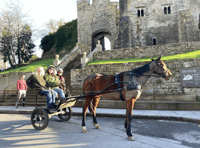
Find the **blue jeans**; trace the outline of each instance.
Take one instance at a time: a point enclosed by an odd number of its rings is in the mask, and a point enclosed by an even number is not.
[[[53,109],[53,107],[54,109],[53,104],[55,104],[55,101],[56,93],[57,92],[53,91],[54,92],[52,95],[52,92],[48,90],[44,89],[45,90],[41,90],[40,93],[40,94],[45,95],[46,95],[46,97],[47,107]]]
[[[62,89],[58,88],[52,90],[56,91],[59,95],[60,95],[61,99],[65,99],[64,91]]]

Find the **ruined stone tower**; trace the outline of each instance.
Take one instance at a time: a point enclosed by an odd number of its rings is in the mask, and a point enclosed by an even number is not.
[[[111,43],[112,49],[124,48],[128,48],[136,46],[146,46],[162,44],[176,43],[181,42],[196,41],[200,41],[200,2],[197,0],[141,0],[143,1],[135,0],[120,0],[118,4],[118,2],[111,2],[108,0],[93,0],[93,4],[90,4],[90,0],[80,0],[77,2],[78,18],[78,41],[80,46],[87,48],[91,47],[92,51],[95,47],[97,40],[100,40],[102,45],[104,46],[104,42],[103,37],[108,37]]]

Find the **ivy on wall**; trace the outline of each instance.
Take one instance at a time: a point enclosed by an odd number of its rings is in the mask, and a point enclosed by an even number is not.
[[[44,52],[48,51],[53,47],[57,48],[56,49],[56,53],[58,53],[62,50],[64,49],[68,51],[69,51],[76,45],[77,41],[77,19],[67,23],[59,28],[56,33],[50,34],[46,36],[42,39],[40,47],[44,50]]]

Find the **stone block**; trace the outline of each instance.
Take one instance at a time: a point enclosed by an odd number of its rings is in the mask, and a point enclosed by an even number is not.
[[[115,102],[113,101],[101,101],[100,99],[99,106],[101,108],[115,108]]]

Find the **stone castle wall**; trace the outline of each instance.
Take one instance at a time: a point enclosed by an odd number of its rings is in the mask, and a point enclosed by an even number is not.
[[[122,45],[121,47],[130,47],[139,45],[146,46],[153,45],[153,39],[156,39],[156,45],[165,44],[182,42],[191,41],[200,41],[199,35],[199,31],[198,27],[200,10],[199,9],[200,2],[198,2],[195,0],[186,0],[188,1],[180,0],[173,0],[169,1],[159,0],[151,1],[147,0],[143,0],[142,3],[140,1],[126,0],[120,0],[120,9],[121,15],[120,19],[124,24],[123,18],[127,19],[126,24],[128,24],[125,29],[122,25],[122,30],[128,29],[129,35],[125,32],[119,32],[122,36],[123,42],[127,42],[125,46]],[[140,12],[140,16],[138,16],[138,11]],[[123,39],[127,36],[126,40]],[[166,9],[166,14],[164,10],[164,9]],[[142,11],[144,15],[142,17]],[[181,19],[185,21],[181,22]],[[121,31],[121,26],[120,29]]]
[[[200,41],[198,42],[188,42],[172,44],[163,45],[149,46],[142,47],[136,48],[120,49],[116,50],[104,51],[95,53],[93,59],[96,60],[100,60],[119,59],[124,59],[135,58],[154,57],[162,55],[162,56],[179,54],[184,53],[191,51],[200,50]]]
[[[187,59],[183,60],[179,60],[167,61],[165,62],[169,69],[172,73],[172,77],[167,82],[165,79],[161,78],[155,78],[153,77],[148,80],[146,84],[143,88],[143,94],[182,94],[181,84],[180,77],[180,70],[181,68],[185,68],[200,67],[200,59]],[[124,71],[128,71],[141,66],[149,62],[140,62],[138,63],[134,63],[114,64],[98,65],[94,65],[86,66],[85,69],[73,70],[71,72],[71,85],[72,89],[76,90],[78,87],[81,92],[82,85],[85,78],[95,73],[102,73],[110,75],[114,75],[117,73],[123,72]],[[200,89],[198,88],[184,88],[184,93],[187,94],[197,95],[200,96]]]
[[[161,0],[156,0],[152,1],[146,0],[141,1],[131,0],[120,0],[120,2],[110,2],[110,0],[93,0],[93,2],[90,6],[89,0],[78,0],[77,4],[78,20],[78,39],[79,43],[82,47],[90,49],[101,37],[108,37],[111,43],[111,48],[113,49],[130,48],[134,46],[149,46],[154,44],[154,38],[157,45],[185,42],[192,41],[200,41],[200,31],[199,27],[200,17],[200,2],[196,0],[173,0],[169,1]],[[101,41],[102,46],[105,41]],[[93,36],[97,35],[97,37]]]
[[[26,78],[27,80],[29,76],[30,77],[33,73],[22,73],[12,72],[14,73],[4,74],[0,74],[0,82],[1,80],[0,86],[0,90],[16,90],[16,86],[17,82],[21,77],[22,74],[26,76],[25,80]]]

